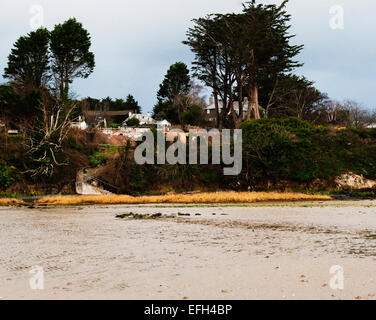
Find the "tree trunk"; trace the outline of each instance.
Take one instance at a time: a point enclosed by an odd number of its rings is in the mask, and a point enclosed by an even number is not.
[[[244,114],[243,107],[243,95],[242,82],[240,81],[238,81],[239,87],[240,87],[239,92],[239,99],[238,103],[239,113],[239,117],[241,121],[242,122],[244,118],[243,115]]]
[[[215,90],[214,95],[214,99],[216,114],[216,127],[219,128],[222,126],[222,123],[220,119],[219,107],[218,96],[217,92]]]
[[[258,92],[258,87],[256,83],[251,90],[251,95],[250,93],[251,99],[251,103],[253,107],[254,111],[254,118],[256,119],[260,119],[259,105]]]

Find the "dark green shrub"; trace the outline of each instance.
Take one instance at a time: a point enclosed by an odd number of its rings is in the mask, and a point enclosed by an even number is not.
[[[283,180],[308,182],[316,178],[321,178],[325,179],[334,177],[348,170],[358,174],[362,174],[369,178],[376,178],[376,148],[375,141],[370,141],[374,132],[371,130],[365,131],[354,129],[331,131],[325,127],[316,127],[296,118],[289,118],[285,119],[273,119],[251,120],[246,122],[242,125],[243,133],[244,169],[243,176],[247,178],[247,183],[269,180]]]
[[[186,111],[182,113],[182,120],[184,124],[194,125],[198,126],[204,124],[205,122],[204,117],[204,113],[202,107],[199,105],[191,105]]]
[[[132,118],[126,121],[127,126],[132,127],[136,127],[140,125],[140,121],[136,118]]]
[[[68,143],[70,147],[78,151],[82,152],[83,150],[83,145],[81,143],[77,142],[77,140],[73,137],[72,136],[68,138]]]
[[[1,164],[0,162],[0,189],[5,189],[9,187],[16,179],[16,176],[14,172],[15,171],[15,167],[7,165],[8,164]]]
[[[104,165],[107,163],[107,158],[104,154],[97,152],[88,157],[90,162],[90,166],[93,168]]]

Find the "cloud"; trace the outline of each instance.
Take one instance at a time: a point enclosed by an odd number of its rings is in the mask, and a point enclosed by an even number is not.
[[[146,111],[150,111],[155,103],[158,87],[170,64],[180,60],[189,64],[193,57],[188,48],[181,43],[185,38],[185,34],[193,19],[211,13],[241,11],[241,0],[192,0],[188,2],[172,0],[146,0],[138,1],[100,0],[61,1],[55,0],[2,0],[0,6],[0,67],[2,71],[5,66],[7,57],[15,40],[20,36],[30,31],[30,6],[41,5],[44,10],[44,25],[51,29],[54,24],[60,23],[70,17],[75,17],[84,24],[91,34],[97,64],[94,74],[88,79],[74,81],[74,90],[82,97],[88,96],[99,97],[124,97],[132,92]],[[352,98],[360,101],[371,107],[374,106],[373,88],[374,83],[373,76],[376,66],[374,56],[376,43],[373,39],[375,32],[374,15],[376,4],[373,0],[319,0],[311,1],[291,0],[288,5],[288,11],[292,16],[293,27],[291,31],[297,35],[293,41],[306,46],[299,58],[306,65],[297,72],[303,74],[315,82],[318,88],[336,99]],[[332,5],[342,5],[345,11],[345,30],[331,30],[329,24],[330,17],[329,10]],[[279,3],[282,1],[261,1],[265,3]]]

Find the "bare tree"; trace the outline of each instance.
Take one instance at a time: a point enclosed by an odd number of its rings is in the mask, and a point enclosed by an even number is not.
[[[345,100],[342,105],[342,108],[347,114],[346,125],[355,127],[356,128],[364,128],[372,124],[374,119],[373,115],[371,111],[366,109],[359,103],[353,100]]]
[[[76,103],[67,105],[57,104],[59,105],[53,104],[51,107],[48,103],[44,102],[40,105],[42,117],[34,127],[27,134],[27,138],[25,141],[27,153],[34,166],[25,172],[28,173],[32,176],[38,176],[42,175],[47,176],[52,176],[56,168],[61,166],[68,165],[68,163],[62,153],[62,148],[64,140],[66,139],[71,129],[71,116],[77,105]]]

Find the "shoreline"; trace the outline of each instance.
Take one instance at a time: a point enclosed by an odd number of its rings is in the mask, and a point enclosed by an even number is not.
[[[32,207],[55,206],[75,206],[80,205],[84,206],[101,205],[115,205],[174,204],[187,205],[191,204],[200,205],[241,205],[261,203],[269,203],[273,202],[277,203],[317,201],[331,201],[335,199],[327,195],[316,195],[301,193],[277,192],[239,192],[229,191],[231,192],[196,193],[186,194],[188,193],[175,194],[144,196],[116,195],[78,195],[56,196],[35,197],[15,198],[0,198],[0,206],[21,206]]]

